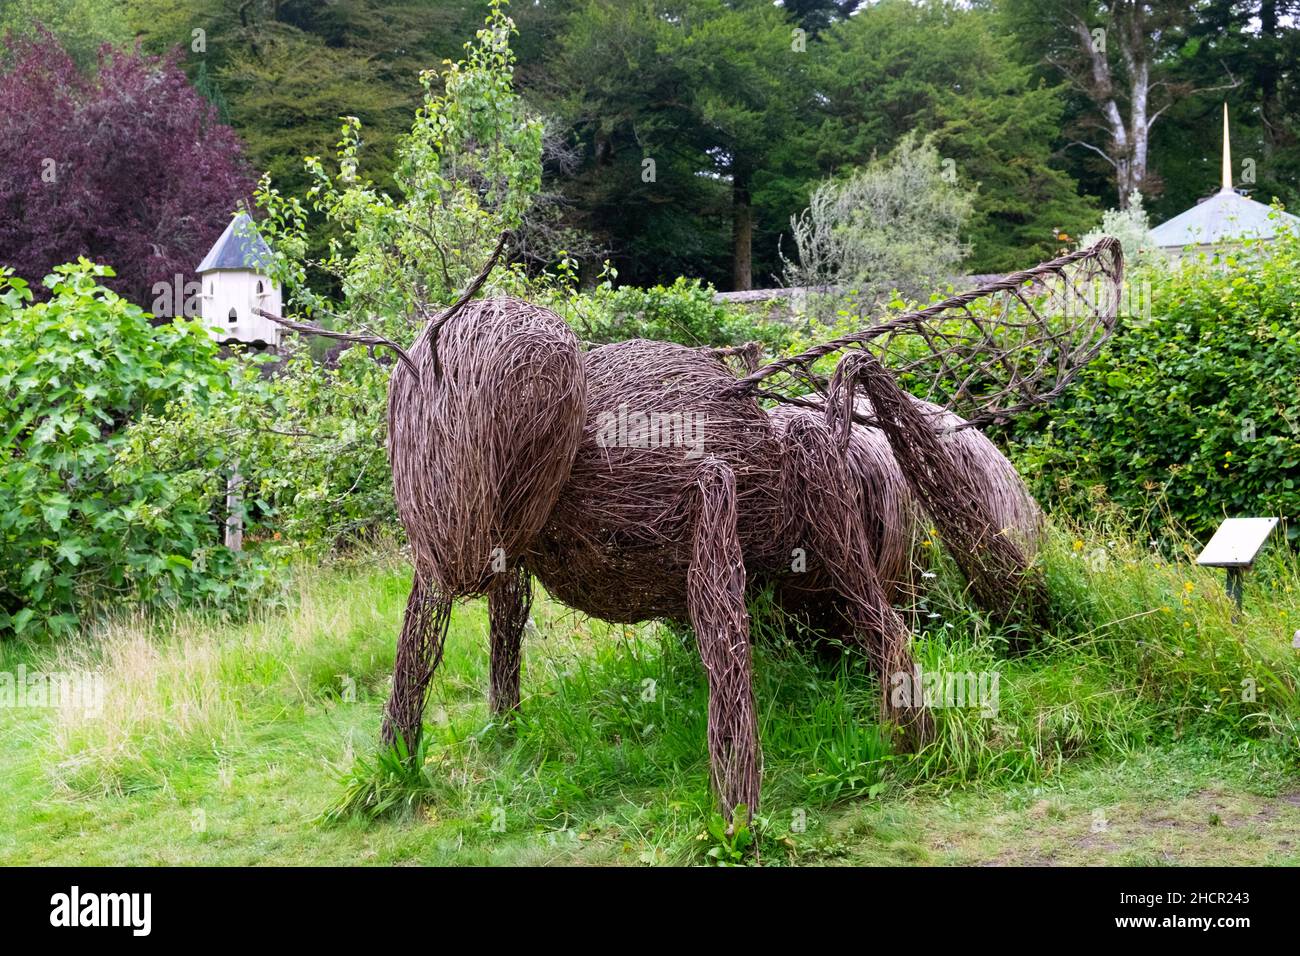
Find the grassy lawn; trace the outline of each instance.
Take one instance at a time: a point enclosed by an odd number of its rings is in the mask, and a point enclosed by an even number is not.
[[[494,724],[486,709],[486,618],[480,603],[458,609],[430,703],[422,776],[392,789],[398,812],[325,819],[356,782],[374,775],[374,746],[410,571],[396,558],[379,557],[300,572],[280,606],[235,624],[184,613],[164,619],[121,619],[62,645],[0,645],[0,670],[96,671],[106,680],[102,711],[0,707],[0,863],[127,864],[684,864],[704,861],[712,806],[705,749],[705,687],[690,635],[661,625],[607,626],[540,599],[526,641],[523,714],[513,726]],[[967,608],[953,575],[941,573],[918,600],[918,655],[925,670],[998,675],[993,713],[971,707],[937,709],[938,738],[919,756],[890,753],[877,725],[879,687],[858,660],[811,656],[758,612],[756,668],[765,762],[760,854],[766,864],[1294,864],[1300,861],[1300,770],[1297,766],[1297,654],[1289,638],[1300,622],[1295,566],[1280,559],[1253,576],[1247,614],[1234,623],[1217,577],[1110,542],[1103,562],[1094,547],[1057,532],[1044,560],[1061,611],[1059,628],[1026,657],[1009,659],[999,631]]]

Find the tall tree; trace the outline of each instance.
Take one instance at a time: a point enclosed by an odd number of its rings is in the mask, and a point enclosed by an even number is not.
[[[669,244],[701,216],[725,221],[730,233],[730,285],[740,290],[752,286],[758,198],[769,203],[775,194],[787,193],[784,217],[794,203],[790,170],[807,161],[789,144],[798,133],[812,91],[803,76],[807,56],[805,41],[781,9],[763,0],[650,0],[637,6],[611,0],[588,0],[571,10],[549,89],[553,103],[573,125],[587,150],[587,180],[601,180],[581,204],[591,223],[616,238],[626,234],[626,223],[662,220],[663,207],[673,203],[675,223],[663,230],[666,254],[673,255]]]
[[[400,336],[427,320],[437,306],[452,301],[489,258],[502,233],[519,229],[540,187],[543,123],[523,103],[514,88],[513,23],[504,11],[504,0],[492,0],[484,26],[466,47],[467,58],[421,76],[426,94],[411,128],[398,142],[395,195],[375,187],[359,158],[360,124],[355,118],[346,121],[335,162],[328,167],[315,157],[307,161],[314,180],[306,203],[264,186],[258,190],[258,202],[269,211],[263,229],[273,237],[279,258],[275,268],[290,290],[290,301],[301,309],[362,322]],[[308,204],[322,210],[343,236],[325,262],[345,296],[343,304],[305,285],[303,210]]]
[[[1112,169],[1117,201],[1123,207],[1134,190],[1155,196],[1161,187],[1149,164],[1149,152],[1153,127],[1179,99],[1198,91],[1176,81],[1175,70],[1196,15],[1195,5],[1147,0],[1005,0],[1004,7],[1017,33],[1084,97],[1091,108],[1079,118],[1077,134],[1071,145],[1091,151]],[[1234,85],[1229,77],[1214,87],[1223,89]]]
[[[156,53],[179,50],[184,67],[224,114],[246,143],[250,162],[287,194],[300,195],[314,183],[302,157],[331,155],[336,148],[342,116],[359,118],[364,139],[358,144],[359,157],[381,188],[392,188],[398,143],[421,99],[420,72],[454,56],[481,23],[486,0],[215,0],[123,0],[130,22],[146,48]],[[313,211],[308,232],[314,260],[323,259],[338,230]],[[328,286],[327,271],[312,266],[313,279]]]
[[[174,59],[119,52],[101,59],[97,69],[84,74],[52,35],[45,33],[34,39],[13,39],[8,46],[10,66],[0,76],[0,115],[5,127],[0,139],[0,262],[13,267],[25,280],[39,280],[56,265],[84,256],[113,266],[118,271],[112,287],[138,303],[150,304],[152,284],[190,273],[227,224],[234,209],[250,195],[251,185],[237,135],[217,120],[214,109],[190,85]]]
[[[205,86],[224,102],[230,122],[246,141],[251,162],[289,192],[299,192],[311,183],[301,159],[305,155],[326,155],[335,148],[341,116],[358,116],[366,132],[363,157],[382,185],[390,185],[397,144],[422,96],[419,73],[456,54],[481,23],[484,0],[269,0],[123,0],[130,21],[147,49],[158,54],[178,48],[192,77],[203,71]]]
[[[1059,131],[1065,104],[1061,89],[1043,83],[990,11],[947,2],[912,3],[907,0],[883,0],[827,30],[812,62],[819,129],[807,142],[822,170],[830,174],[868,162],[874,154],[888,152],[911,130],[932,134],[949,179],[958,185],[979,187],[966,238],[973,247],[967,267],[979,272],[1013,269],[1057,250],[1056,230],[1079,234],[1099,218],[1093,203],[1080,195],[1072,178],[1054,165],[1052,144]]]

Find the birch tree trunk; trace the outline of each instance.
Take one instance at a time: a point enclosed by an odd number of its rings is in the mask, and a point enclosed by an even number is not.
[[[1090,147],[1107,159],[1115,169],[1116,183],[1121,208],[1127,208],[1132,191],[1142,192],[1148,178],[1147,162],[1150,128],[1155,118],[1150,115],[1151,72],[1146,21],[1141,3],[1120,1],[1112,5],[1108,28],[1092,28],[1081,16],[1074,19],[1074,32],[1089,69],[1089,83],[1084,84],[1100,111],[1106,125],[1108,140],[1106,148]],[[1119,55],[1124,64],[1128,88],[1123,95],[1117,89],[1108,53],[1111,44],[1118,46]],[[1121,107],[1121,99],[1128,101],[1129,111],[1126,117]]]

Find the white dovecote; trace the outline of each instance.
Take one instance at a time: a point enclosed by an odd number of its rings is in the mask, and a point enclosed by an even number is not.
[[[282,315],[281,290],[264,271],[270,263],[270,251],[248,215],[241,212],[233,219],[196,270],[201,283],[200,314],[210,333],[220,342],[236,342],[266,347],[278,347],[283,333],[282,327],[255,313],[255,308]]]

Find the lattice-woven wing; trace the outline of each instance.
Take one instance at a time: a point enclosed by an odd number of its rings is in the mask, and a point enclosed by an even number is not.
[[[895,374],[900,385],[908,391],[962,417],[968,426],[991,423],[1046,403],[1059,396],[1081,368],[1094,358],[1117,325],[1123,281],[1123,256],[1118,240],[1106,237],[1094,245],[904,315],[884,321],[763,366],[739,381],[738,388],[755,395],[791,404],[825,407],[831,382],[815,366],[830,354],[856,349],[868,350]],[[871,424],[871,417],[858,412],[856,419]]]

